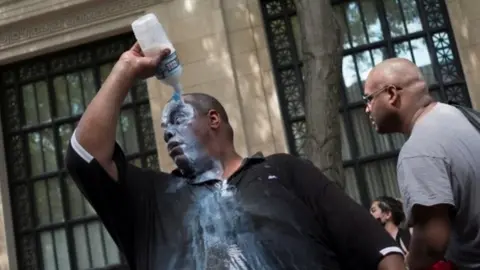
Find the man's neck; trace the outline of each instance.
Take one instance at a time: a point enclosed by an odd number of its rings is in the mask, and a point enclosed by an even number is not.
[[[222,171],[221,168],[212,168],[212,169],[204,171],[203,172],[196,175],[195,177],[195,181],[203,182],[204,181],[214,179],[218,179],[222,178],[221,175]]]
[[[405,121],[404,122],[403,133],[407,135],[410,135],[416,123],[424,116],[433,109],[433,107],[438,103],[436,102],[430,102],[424,106],[419,107],[415,110],[413,114],[410,114],[409,120]]]
[[[222,157],[221,162],[223,170],[223,179],[227,179],[232,175],[241,167],[243,159],[239,154],[234,151],[230,151],[232,152],[227,153]]]
[[[194,169],[190,171],[182,171],[182,173],[196,179],[196,181],[206,180],[213,179],[222,179],[226,180],[239,169],[242,164],[243,159],[234,149],[230,149],[226,148],[221,154],[214,156],[210,156],[208,160],[203,160],[201,164],[197,162],[197,166],[193,166]]]

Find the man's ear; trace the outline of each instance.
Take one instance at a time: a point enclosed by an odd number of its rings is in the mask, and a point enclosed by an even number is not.
[[[207,115],[209,119],[209,123],[211,128],[215,129],[219,128],[221,120],[220,116],[218,112],[212,109],[213,110],[209,110],[208,115]]]
[[[391,218],[392,217],[392,213],[389,211],[385,213],[385,218],[386,216],[387,220]]]
[[[389,90],[388,88],[387,92],[389,96],[389,102],[392,106],[400,101],[400,98],[398,90],[394,87],[389,87]]]

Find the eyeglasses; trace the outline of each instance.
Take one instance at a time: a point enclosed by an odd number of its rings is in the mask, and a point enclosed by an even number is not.
[[[362,98],[366,105],[368,105],[373,99],[374,98],[381,93],[386,90],[390,88],[394,88],[396,90],[401,90],[401,88],[399,88],[393,85],[387,85],[382,88],[369,95],[363,95],[363,97]]]

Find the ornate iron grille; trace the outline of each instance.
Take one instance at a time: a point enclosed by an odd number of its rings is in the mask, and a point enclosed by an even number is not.
[[[405,139],[402,135],[379,135],[372,129],[366,116],[361,98],[363,83],[370,68],[384,59],[396,56],[407,58],[415,62],[422,70],[429,84],[432,94],[441,101],[453,101],[467,106],[471,105],[449,20],[444,0],[333,0],[332,4],[338,16],[343,22],[344,29],[343,88],[340,114],[342,133],[342,151],[347,181],[346,191],[359,202],[367,206],[374,197],[385,194],[399,197],[396,181],[396,158],[399,150]],[[297,20],[294,0],[262,0],[261,5],[276,83],[291,153],[303,156],[304,135],[306,131],[303,102],[302,60],[300,30]]]
[[[128,34],[3,67],[0,79],[2,119],[7,157],[8,176],[13,214],[19,267],[25,270],[49,269],[58,270],[97,269],[125,269],[122,259],[115,245],[93,210],[68,175],[64,167],[64,155],[71,135],[84,110],[95,94],[122,52],[130,47],[134,41],[133,35]],[[159,168],[146,83],[138,80],[122,107],[122,112],[117,131],[117,140],[124,150],[129,161],[139,166]]]

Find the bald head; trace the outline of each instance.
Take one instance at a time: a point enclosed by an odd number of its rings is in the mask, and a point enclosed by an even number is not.
[[[398,87],[407,89],[416,93],[417,94],[428,94],[427,85],[420,69],[412,62],[403,58],[392,58],[384,61],[374,67],[369,74],[366,83],[365,88],[369,88],[378,89],[379,87],[383,87],[390,84]]]
[[[229,119],[225,109],[222,105],[217,99],[210,95],[202,93],[189,93],[184,95],[184,101],[187,103],[192,105],[199,113],[203,114],[207,114],[209,110],[213,110],[217,111],[220,117],[224,122],[228,123]]]
[[[406,59],[400,58],[392,58],[382,62],[374,67],[369,74],[364,87],[367,105],[365,109],[378,133],[408,132],[414,114],[434,101],[429,93],[427,85],[420,69],[412,62]]]
[[[214,97],[210,95],[203,93],[189,93],[184,95],[184,101],[192,106],[199,114],[203,115],[207,115],[210,110],[215,110],[218,114],[221,120],[223,121],[225,134],[229,140],[233,141],[233,130],[229,122],[229,118],[223,105]]]

